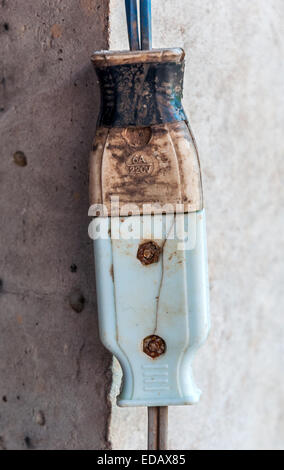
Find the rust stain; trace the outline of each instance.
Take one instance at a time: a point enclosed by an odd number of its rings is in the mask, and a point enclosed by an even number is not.
[[[185,53],[182,49],[178,48],[173,48],[169,49],[160,49],[152,50],[149,54],[149,51],[132,51],[132,55],[127,51],[121,51],[114,54],[108,51],[98,52],[94,53],[92,57],[93,64],[98,67],[112,66],[119,65],[147,63],[159,63],[170,62],[179,63],[184,61]],[[81,4],[86,4],[91,3],[91,0],[81,0]]]
[[[154,359],[160,356],[166,352],[166,344],[164,340],[160,337],[156,335],[152,335],[147,337],[143,340],[143,352],[149,356],[153,359]]]
[[[122,135],[128,143],[130,145],[134,147],[143,147],[147,145],[150,141],[152,136],[152,131],[150,127],[141,128],[139,127],[129,128],[125,129]]]
[[[18,315],[17,317],[17,321],[20,326],[23,322],[23,320],[22,316]]]
[[[137,214],[143,214],[143,204],[152,205],[158,202],[160,209],[155,208],[155,213],[161,213],[163,204],[172,204],[172,212],[189,212],[196,211],[202,208],[202,189],[198,157],[186,122],[155,125],[150,128],[133,127],[125,128],[99,128],[96,135],[96,149],[92,154],[90,165],[90,204],[104,204],[110,213],[110,196],[119,196],[119,208],[118,212],[121,216],[128,215],[121,209],[126,204],[133,203],[137,205]],[[176,204],[184,203],[184,207],[176,207]],[[149,208],[146,213],[151,213]]]
[[[61,37],[63,32],[63,30],[62,26],[58,24],[54,24],[51,28],[51,34],[53,38],[57,39]]]
[[[114,270],[113,263],[110,268],[110,274],[112,278],[113,283],[114,281]]]
[[[137,257],[143,265],[147,266],[158,262],[162,250],[161,249],[155,242],[151,241],[144,243],[138,248]]]
[[[155,333],[157,332],[158,326],[159,309],[160,305],[160,297],[163,283],[164,279],[165,266],[164,259],[164,249],[166,244],[168,240],[168,238],[172,230],[176,220],[176,216],[174,216],[173,220],[168,232],[164,241],[161,249],[162,253],[162,272],[160,281],[158,294],[156,304],[156,320],[154,332]]]

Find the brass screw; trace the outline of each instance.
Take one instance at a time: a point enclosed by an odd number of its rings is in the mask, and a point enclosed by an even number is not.
[[[160,356],[165,353],[166,349],[166,344],[164,340],[160,337],[156,335],[152,335],[147,337],[143,340],[143,352],[149,356],[153,359],[154,359]]]

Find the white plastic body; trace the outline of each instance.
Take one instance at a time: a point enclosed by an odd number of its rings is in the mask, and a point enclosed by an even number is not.
[[[93,219],[97,227],[105,227],[103,231],[106,239],[97,238],[94,243],[100,336],[105,347],[113,353],[119,361],[123,371],[123,381],[118,402],[118,406],[161,406],[194,404],[198,402],[201,392],[195,383],[192,375],[191,364],[196,352],[206,339],[210,328],[207,257],[205,210],[188,214],[122,217]],[[158,262],[148,266],[143,265],[137,258],[137,252],[142,240],[153,240],[162,247],[162,253]],[[143,339],[152,334],[160,336],[166,342],[166,352],[154,360],[143,352]],[[154,222],[162,227],[160,237],[152,231]],[[190,235],[185,247],[180,238],[185,231]],[[143,239],[134,236],[142,223],[143,229]]]

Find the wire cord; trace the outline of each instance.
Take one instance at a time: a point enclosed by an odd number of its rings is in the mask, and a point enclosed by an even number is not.
[[[141,40],[141,49],[144,50],[151,50],[152,48],[152,23],[151,4],[151,0],[140,0],[140,18]]]
[[[140,48],[139,36],[138,23],[138,16],[137,1],[135,0],[125,0],[126,13],[127,17],[128,32],[129,40],[130,50],[139,50]]]
[[[151,0],[140,0],[140,28],[141,38],[139,37],[138,18],[138,11],[137,0],[125,0],[126,13],[127,17],[128,33],[129,40],[130,50],[140,50],[140,46],[142,50],[148,50],[152,49],[152,29]]]
[[[168,450],[168,407],[148,407],[148,450]]]

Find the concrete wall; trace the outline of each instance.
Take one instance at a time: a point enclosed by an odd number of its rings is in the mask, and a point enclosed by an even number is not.
[[[109,372],[110,357],[101,345],[98,336],[92,246],[87,234],[88,222],[88,156],[95,128],[99,99],[95,76],[89,61],[93,49],[107,48],[107,2],[100,0],[3,0],[0,4],[0,46],[1,62],[0,72],[1,180],[1,207],[0,382],[0,449],[81,449],[104,448],[108,445],[106,436],[109,413],[107,394],[111,378]],[[25,154],[27,165],[22,154],[13,155],[19,150]]]
[[[171,408],[169,433],[171,449],[284,449],[283,308],[283,285],[284,273],[282,260],[283,244],[283,203],[284,135],[284,67],[283,63],[284,41],[283,35],[284,5],[283,0],[189,0],[152,0],[154,47],[183,46],[187,55],[184,103],[198,142],[201,156],[208,224],[212,325],[212,333],[207,344],[199,354],[194,366],[196,378],[204,393],[199,406],[184,408]],[[114,448],[145,448],[146,410],[121,410],[113,406],[111,436]],[[122,13],[123,0],[111,0],[110,17],[110,48],[128,48]],[[116,376],[113,395],[118,381]]]
[[[0,115],[1,137],[1,287],[0,394],[0,449],[75,449],[106,448],[108,444],[106,433],[110,416],[107,400],[111,379],[109,369],[111,358],[101,345],[98,337],[91,243],[87,235],[88,192],[87,188],[88,154],[95,126],[99,97],[94,75],[89,63],[90,51],[107,47],[107,0],[25,0],[3,0],[0,5],[1,19]],[[280,449],[284,447],[283,320],[283,267],[281,261],[283,223],[281,218],[284,139],[283,49],[284,41],[280,33],[284,18],[283,0],[165,0],[153,0],[154,46],[184,46],[187,56],[184,103],[200,147],[208,221],[212,323],[212,335],[195,362],[195,376],[204,393],[199,406],[170,409],[170,447],[182,449]],[[114,406],[114,396],[119,380],[119,371],[116,365],[112,391],[113,409],[109,436],[115,449],[146,448],[146,409],[121,410]],[[110,0],[110,48],[128,48],[123,12],[123,0]]]

